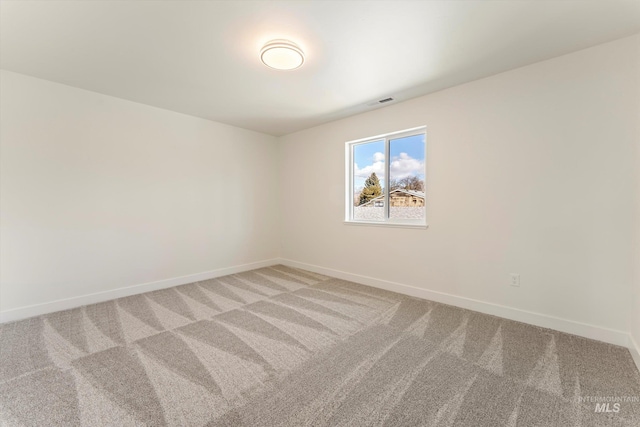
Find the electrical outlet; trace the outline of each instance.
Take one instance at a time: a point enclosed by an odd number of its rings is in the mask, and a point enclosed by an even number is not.
[[[520,274],[515,273],[511,273],[510,276],[510,286],[516,287],[520,287]]]

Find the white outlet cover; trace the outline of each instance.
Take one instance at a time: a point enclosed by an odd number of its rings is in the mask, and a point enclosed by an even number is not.
[[[510,276],[510,285],[514,287],[520,287],[520,275],[516,273],[511,273]]]

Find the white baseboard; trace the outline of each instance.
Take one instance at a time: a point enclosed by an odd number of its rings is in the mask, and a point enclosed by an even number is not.
[[[509,307],[501,305],[412,286],[318,266],[287,259],[280,259],[280,263],[288,266],[307,270],[321,274],[370,286],[411,296],[455,306],[516,321],[584,337],[629,348],[630,333],[623,331],[615,330],[552,316]]]
[[[629,350],[636,365],[636,366],[640,372],[640,347],[639,343],[635,340],[632,334],[629,334]]]
[[[4,311],[0,311],[0,323],[4,323],[58,311],[69,309],[114,299],[167,288],[237,273],[278,264],[280,259],[271,259],[251,263],[213,270],[206,272],[124,287],[106,291],[48,302]]]

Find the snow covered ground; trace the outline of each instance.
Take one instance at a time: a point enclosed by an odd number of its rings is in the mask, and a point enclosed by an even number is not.
[[[425,213],[425,207],[390,207],[390,217],[398,219],[420,219],[424,217]],[[384,218],[384,207],[371,207],[354,207],[353,216],[354,214],[354,220],[361,220],[382,221]]]

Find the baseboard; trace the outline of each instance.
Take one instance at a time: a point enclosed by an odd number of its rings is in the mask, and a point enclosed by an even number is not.
[[[321,274],[370,286],[411,296],[438,302],[504,318],[571,334],[625,347],[629,347],[629,333],[565,319],[468,298],[384,280],[319,266],[286,259],[280,259],[280,263],[288,266],[307,270]]]
[[[636,365],[636,366],[640,372],[640,347],[639,343],[635,340],[632,334],[629,334],[629,350]]]
[[[167,288],[237,273],[278,264],[280,259],[271,259],[251,263],[218,269],[200,273],[129,286],[116,289],[38,304],[4,311],[0,311],[0,323],[4,323],[23,319],[49,313],[101,302],[114,299]]]

